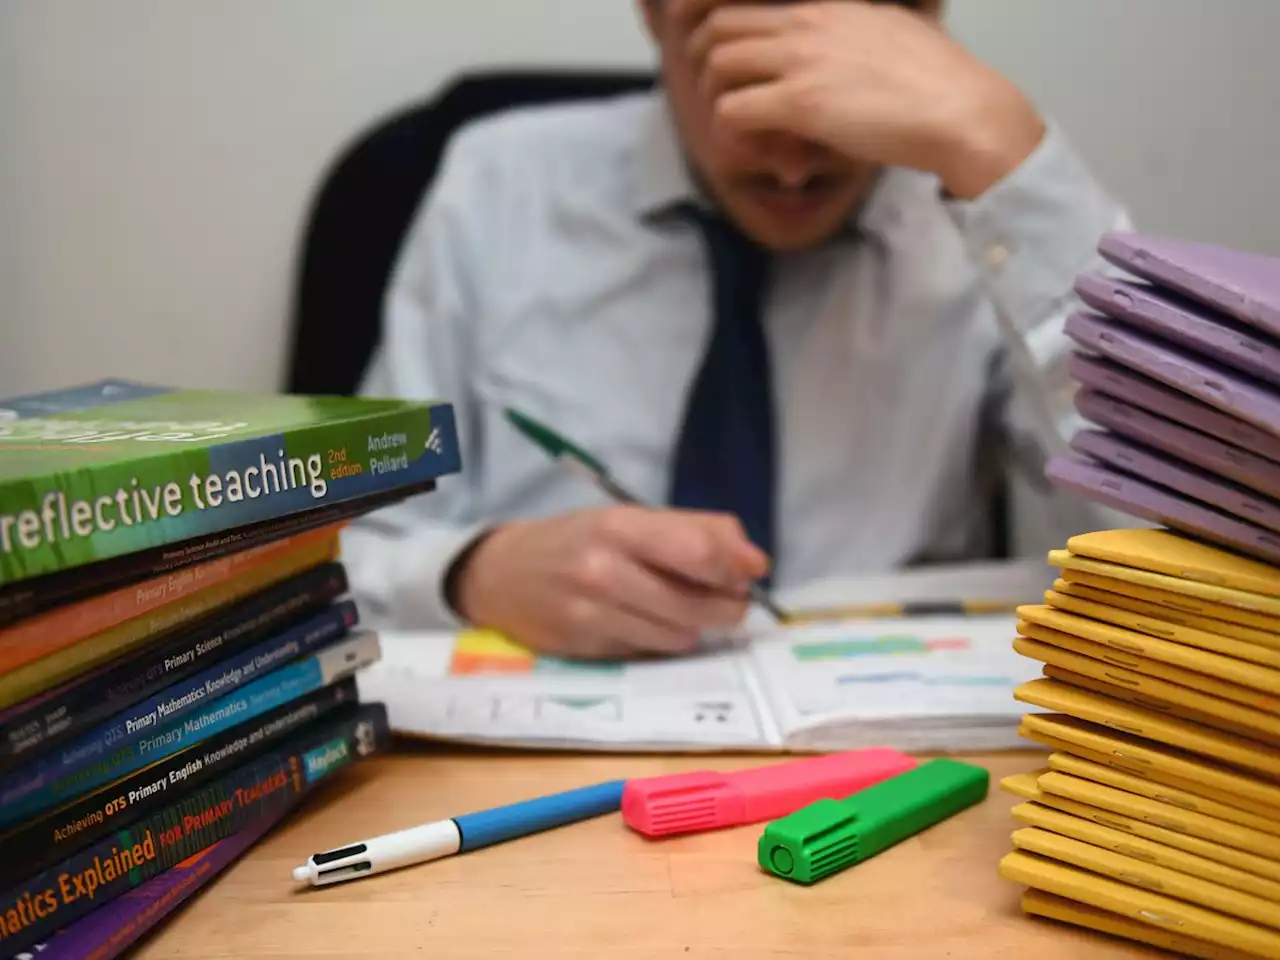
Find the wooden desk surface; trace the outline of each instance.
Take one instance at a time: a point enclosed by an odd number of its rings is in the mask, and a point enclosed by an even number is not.
[[[408,744],[393,754],[353,768],[195,899],[136,954],[148,960],[234,957],[297,960],[328,956],[374,960],[495,957],[596,959],[600,957],[748,960],[769,957],[965,958],[1047,960],[1083,955],[1093,960],[1161,956],[1112,939],[1021,916],[1017,904],[1020,888],[997,877],[996,862],[1010,847],[1012,797],[994,788],[997,778],[1036,767],[1044,755],[1022,753],[968,758],[991,769],[993,788],[986,802],[814,887],[802,888],[767,876],[754,863],[759,826],[652,842],[626,829],[614,815],[464,855],[334,887],[296,892],[289,871],[316,850],[440,818],[604,780],[667,773],[708,765],[698,757],[636,757],[492,753]],[[718,768],[759,763],[760,758],[716,757]]]

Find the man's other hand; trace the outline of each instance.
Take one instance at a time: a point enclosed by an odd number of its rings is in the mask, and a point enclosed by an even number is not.
[[[729,629],[741,623],[749,603],[749,583],[768,572],[768,558],[748,540],[737,519],[724,515],[624,506],[580,511],[542,520],[511,522],[488,533],[460,562],[452,578],[451,601],[461,617],[477,626],[497,630],[514,640],[544,652],[569,657],[598,659],[680,654],[694,651],[702,632]]]

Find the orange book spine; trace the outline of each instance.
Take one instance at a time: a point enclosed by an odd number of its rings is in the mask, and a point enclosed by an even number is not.
[[[314,530],[163,575],[27,619],[0,631],[0,672],[11,670],[47,656],[137,617],[144,616],[193,594],[265,565],[293,552],[333,537],[340,525]]]
[[[0,673],[0,707],[7,707],[43,692],[86,671],[96,668],[116,656],[124,655],[207,614],[273,586],[294,575],[338,558],[339,542],[336,534],[332,539],[300,548],[282,557],[146,615],[134,619],[18,668]]]

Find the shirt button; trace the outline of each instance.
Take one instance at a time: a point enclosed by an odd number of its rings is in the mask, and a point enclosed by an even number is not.
[[[985,260],[988,267],[993,270],[998,270],[1002,268],[1010,257],[1011,252],[1005,245],[997,243],[988,246],[985,252]]]

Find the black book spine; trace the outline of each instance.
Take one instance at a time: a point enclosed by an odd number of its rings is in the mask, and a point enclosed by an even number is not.
[[[268,638],[285,627],[326,606],[349,588],[345,571],[340,563],[330,563],[302,574],[201,620],[178,628],[168,637],[149,644],[129,656],[0,712],[0,774],[18,766],[34,751],[48,751],[97,723],[244,648]]]
[[[166,546],[161,546],[16,583],[0,588],[0,628],[51,608],[177,569],[348,520],[435,489],[436,481],[432,480],[351,501],[314,508],[291,516],[260,521],[237,529]]]
[[[0,896],[0,956],[8,957],[44,940],[59,929],[220,840],[267,818],[275,819],[292,808],[319,783],[364,756],[384,750],[389,738],[386,711],[381,704],[356,705],[341,715],[307,730],[283,747],[246,764],[184,798],[39,873]]]
[[[182,795],[289,739],[304,727],[359,699],[355,678],[346,678],[181,752],[105,786],[62,807],[21,824],[0,837],[0,889],[4,889],[145,816]]]

